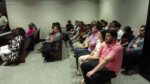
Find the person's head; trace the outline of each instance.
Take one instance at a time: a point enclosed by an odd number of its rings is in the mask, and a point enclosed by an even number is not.
[[[91,25],[93,25],[97,23],[94,19],[91,23]]]
[[[54,26],[57,26],[55,25],[60,26],[60,23],[59,22],[55,22],[53,23],[52,24],[52,28],[53,30]]]
[[[80,21],[79,26],[81,28],[85,26],[83,21]]]
[[[56,22],[55,26],[56,25],[60,26],[60,23],[59,22]]]
[[[99,24],[93,24],[91,28],[92,29],[92,33],[96,33],[102,29],[102,26]]]
[[[16,36],[20,35],[24,38],[26,34],[25,30],[21,27],[17,27],[15,30],[15,32],[14,32]]]
[[[28,26],[30,30],[31,29],[32,31],[33,27],[33,24],[31,22]]]
[[[36,25],[32,22],[30,23],[35,30],[37,30],[37,29]]]
[[[116,23],[114,23],[113,28],[113,30],[117,31],[120,30],[121,26],[122,25],[118,22]]]
[[[107,21],[104,21],[100,23],[103,25],[101,26],[105,27],[109,24],[108,23]]]
[[[78,27],[79,22],[77,19],[75,22],[76,27],[77,25]]]
[[[111,22],[112,26],[116,25],[114,24],[119,22],[117,20],[114,20]]]
[[[71,20],[68,20],[68,24],[71,24]]]
[[[145,32],[145,28],[146,26],[145,25],[141,25],[139,30],[140,34],[140,36],[144,37]]]
[[[53,27],[53,31],[54,33],[61,32],[61,29],[59,25],[56,25]]]
[[[113,30],[108,30],[107,32],[106,30],[105,42],[108,44],[110,44],[116,41],[117,39],[117,32]]]
[[[101,23],[102,23],[106,20],[101,19],[100,22]]]
[[[127,34],[132,34],[134,32],[132,31],[130,26],[126,26],[124,29],[124,33]]]

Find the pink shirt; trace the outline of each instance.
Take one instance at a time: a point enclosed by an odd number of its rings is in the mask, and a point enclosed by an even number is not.
[[[117,74],[118,74],[121,68],[123,55],[123,50],[120,44],[119,43],[111,44],[108,45],[107,43],[103,42],[101,47],[100,54],[100,59],[104,59],[106,57],[111,55],[113,58],[106,66],[106,68],[113,71]],[[100,60],[99,61],[100,63]]]
[[[26,38],[27,37],[33,34],[33,32],[37,31],[33,28],[34,29],[29,29],[26,34]]]

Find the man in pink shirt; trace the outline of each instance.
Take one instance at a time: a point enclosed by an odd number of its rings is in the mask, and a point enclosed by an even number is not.
[[[81,71],[82,69],[85,84],[99,84],[108,80],[110,81],[111,78],[116,77],[116,76],[119,72],[121,68],[122,63],[123,51],[123,50],[120,44],[118,43],[117,42],[117,32],[113,31],[107,31],[106,34],[105,38],[105,42],[103,42],[100,50],[100,57],[99,61],[97,60],[98,61],[93,61],[85,62],[81,64]]]

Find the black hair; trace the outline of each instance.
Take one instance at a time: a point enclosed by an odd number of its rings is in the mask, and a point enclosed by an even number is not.
[[[106,21],[103,22],[107,27],[108,23],[107,21]]]
[[[91,28],[94,26],[96,26],[96,29],[100,30],[99,31],[103,29],[101,28],[103,28],[101,24],[92,24]]]
[[[21,27],[17,27],[16,29],[20,36],[21,35],[24,39],[26,34],[26,33],[24,29]]]
[[[132,34],[134,32],[132,31],[130,26],[126,26],[124,29],[125,32],[128,33]]]
[[[60,32],[61,32],[61,28],[60,25],[54,25],[55,28],[56,26],[59,31]]]
[[[114,36],[117,40],[117,32],[114,30],[107,30],[106,33],[110,33],[113,38]]]
[[[68,20],[68,24],[71,24],[71,20]]]
[[[110,23],[118,23],[118,21],[116,20],[114,20]]]
[[[118,22],[119,23],[115,23],[114,26],[118,28],[121,28],[121,24]]]
[[[143,27],[145,31],[146,25],[142,25],[139,27]]]
[[[52,30],[53,28],[53,27],[57,25],[58,26],[60,26],[60,23],[59,22],[56,22],[52,23]]]

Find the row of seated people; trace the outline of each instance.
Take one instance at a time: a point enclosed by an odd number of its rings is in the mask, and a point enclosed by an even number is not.
[[[5,65],[14,64],[23,63],[25,62],[25,58],[28,54],[30,51],[34,49],[34,45],[39,41],[39,35],[40,29],[33,32],[28,35],[29,29],[26,33],[25,30],[23,28],[19,27],[11,31],[11,33],[2,37],[1,36],[1,40],[5,41],[3,42],[5,43],[1,45],[0,50],[0,56],[2,60],[1,59],[1,63],[4,63],[1,65]]]
[[[124,29],[124,33],[121,29],[121,24],[117,21],[112,21],[107,27],[107,22],[103,20],[100,22],[94,22],[94,24],[91,24],[91,29],[87,29],[88,27],[89,26],[84,26],[83,22],[78,21],[80,22],[77,23],[77,28],[76,29],[72,28],[67,28],[69,29],[66,31],[70,37],[70,43],[73,47],[74,49],[77,66],[78,73],[80,69],[80,67],[84,78],[84,82],[87,84],[98,84],[102,82],[109,81],[110,81],[110,79],[117,76],[121,68],[121,66],[124,67],[125,71],[124,69],[123,73],[129,75],[130,73],[134,71],[132,70],[135,65],[136,64],[140,63],[140,57],[142,54],[142,53],[144,38],[145,25],[142,25],[140,28],[140,34],[136,37],[134,37],[131,27],[127,26]],[[78,37],[85,37],[84,39],[85,42],[80,42],[78,39]],[[88,33],[85,33],[85,36],[82,33],[84,32],[79,30],[81,29],[86,29]],[[73,33],[75,29],[76,33],[73,35],[72,36],[72,31]],[[78,59],[79,61],[80,66],[78,66]],[[90,33],[91,33],[91,35],[87,34]]]

